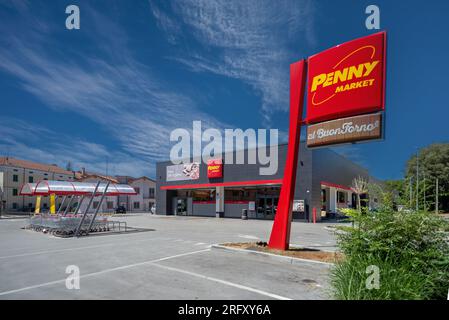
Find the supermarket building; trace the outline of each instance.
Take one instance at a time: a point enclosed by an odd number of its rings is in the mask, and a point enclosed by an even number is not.
[[[214,157],[223,159],[218,177],[207,176],[212,165],[198,161],[192,161],[186,164],[174,164],[169,161],[156,163],[156,199],[157,205],[156,214],[167,215],[208,216],[241,218],[243,209],[248,209],[248,218],[265,219],[273,219],[276,212],[282,181],[287,151],[287,144],[278,145],[278,169],[275,175],[260,175],[259,170],[262,166],[258,164],[226,164],[227,156]],[[337,153],[327,148],[313,149],[306,149],[305,143],[301,143],[300,148],[293,208],[293,218],[300,219],[312,220],[312,208],[316,208],[316,221],[334,216],[340,208],[356,207],[356,196],[351,187],[353,179],[360,176],[370,181],[375,181],[365,169]],[[377,199],[370,199],[369,204],[377,203]]]

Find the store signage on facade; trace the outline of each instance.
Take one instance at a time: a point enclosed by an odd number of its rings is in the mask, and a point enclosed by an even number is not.
[[[167,166],[166,169],[166,181],[168,182],[172,181],[195,180],[199,179],[200,174],[199,169],[199,164],[198,162],[194,162],[192,163],[182,164]]]
[[[208,178],[222,178],[223,176],[223,167],[222,160],[220,159],[211,159],[207,161],[207,172]]]
[[[386,33],[381,32],[350,41],[309,57],[308,61],[307,116],[306,120],[309,124],[383,110],[384,102]]]
[[[380,139],[382,136],[382,115],[379,113],[375,114],[371,114],[358,116],[323,122],[317,124],[309,125],[307,129],[307,146],[310,147],[324,146],[336,144],[349,143],[357,141]]]

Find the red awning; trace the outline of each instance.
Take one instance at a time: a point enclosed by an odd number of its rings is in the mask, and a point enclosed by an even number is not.
[[[331,187],[339,189],[341,189],[349,191],[353,191],[351,187],[349,187],[342,185],[328,182],[322,181],[321,184],[323,186]]]

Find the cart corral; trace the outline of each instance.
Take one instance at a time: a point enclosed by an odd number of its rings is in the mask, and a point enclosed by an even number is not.
[[[34,215],[30,217],[29,225],[25,228],[58,236],[65,237],[81,236],[86,235],[92,232],[125,232],[129,230],[126,222],[114,221],[109,219],[109,215],[106,215],[99,212],[100,208],[105,196],[135,195],[136,191],[130,186],[125,184],[97,183],[57,181],[49,181],[45,180],[37,183],[29,183],[22,186],[20,193],[21,195],[36,196],[36,209]],[[40,196],[63,197],[62,202],[58,210],[50,213],[40,213]],[[100,197],[99,202],[93,212],[89,212],[95,197]],[[85,210],[82,213],[81,205],[86,199],[89,201]],[[73,211],[72,205],[73,201],[77,201]],[[64,205],[67,200],[69,201],[64,210],[62,211]]]

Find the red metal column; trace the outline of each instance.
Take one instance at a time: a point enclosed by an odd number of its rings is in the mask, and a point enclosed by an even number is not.
[[[276,214],[268,246],[276,249],[287,250],[289,247],[293,200],[295,187],[300,138],[300,132],[302,117],[303,103],[306,75],[306,64],[305,60],[301,60],[290,65],[290,108],[289,137],[288,148],[282,186]]]

